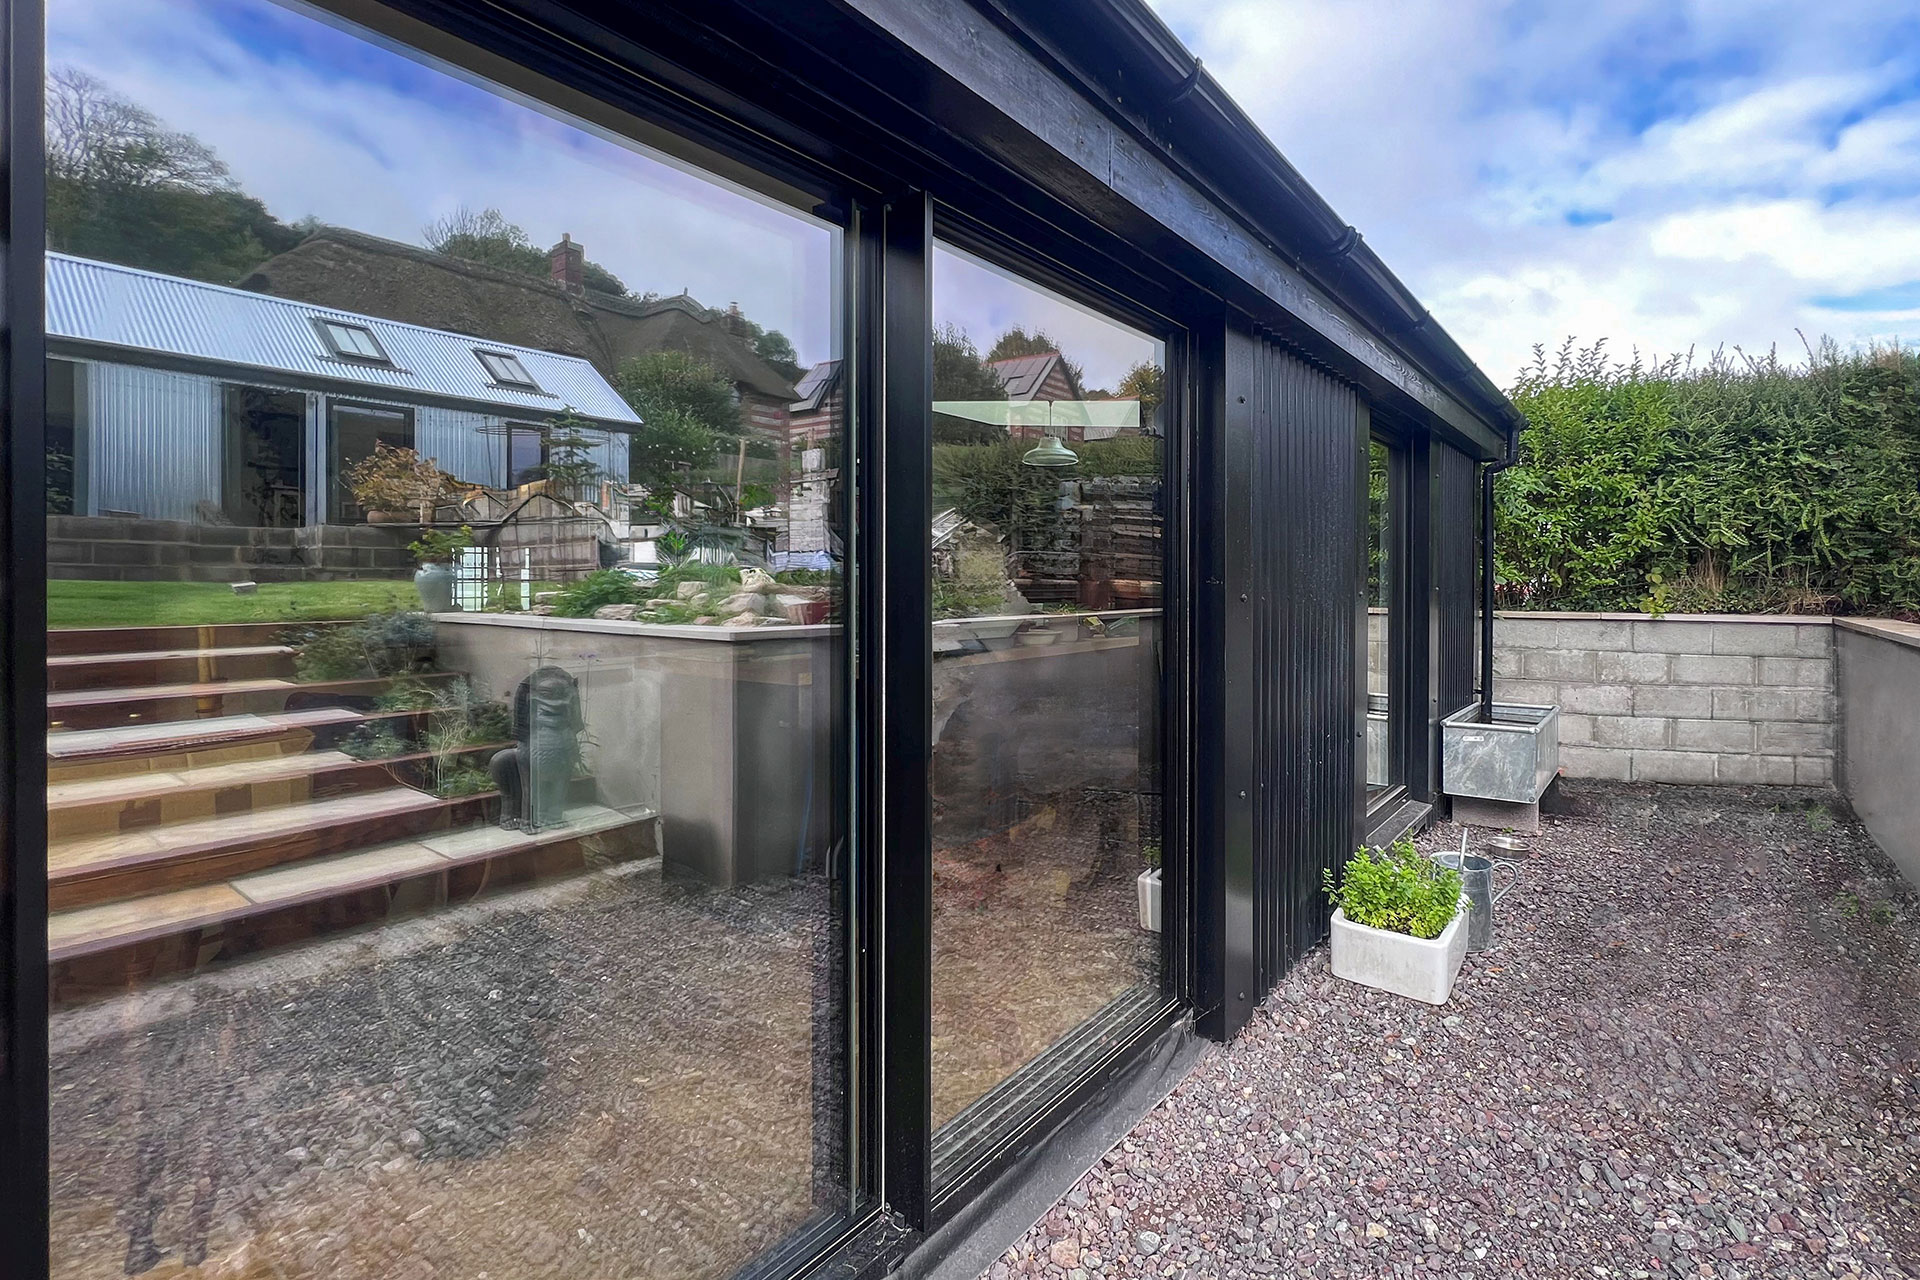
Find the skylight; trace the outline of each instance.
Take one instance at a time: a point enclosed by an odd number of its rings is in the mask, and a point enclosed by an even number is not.
[[[475,353],[493,380],[499,384],[538,390],[538,385],[514,354],[477,349]]]
[[[327,318],[317,318],[315,323],[333,354],[348,359],[386,364],[391,364],[391,360],[369,328],[362,324]]]

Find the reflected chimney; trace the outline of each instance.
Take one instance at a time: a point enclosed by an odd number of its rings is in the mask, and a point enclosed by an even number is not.
[[[570,293],[584,294],[584,248],[579,244],[572,241],[569,233],[563,233],[563,240],[550,250],[550,274],[552,281]]]

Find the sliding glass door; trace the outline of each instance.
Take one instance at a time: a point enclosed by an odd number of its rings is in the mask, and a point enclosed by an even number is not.
[[[1159,1002],[1162,982],[1163,708],[1165,637],[1166,348],[1162,341],[984,258],[944,243],[934,250],[933,277],[932,956],[932,1106],[937,1158],[953,1152],[1033,1107],[1069,1070],[1075,1051],[1118,1035]]]
[[[581,95],[414,26],[375,32],[298,3],[49,7],[49,297],[109,296],[114,308],[52,310],[50,344],[86,345],[103,386],[87,414],[70,359],[57,361],[49,511],[86,511],[84,417],[120,453],[120,515],[144,515],[136,548],[107,528],[86,560],[106,582],[54,582],[47,639],[51,1273],[58,1277],[727,1277],[854,1207],[855,1166],[849,639],[842,625],[850,553],[837,461],[847,457],[847,398],[817,398],[804,451],[784,448],[796,382],[839,369],[845,330],[844,198],[771,179],[660,127],[596,108],[594,124],[547,104]],[[489,574],[462,610],[427,604],[430,562],[470,544]],[[299,503],[305,394],[326,401],[310,448],[329,501],[321,521]],[[532,499],[512,488],[539,476],[561,482]],[[113,149],[111,165],[61,164]]]

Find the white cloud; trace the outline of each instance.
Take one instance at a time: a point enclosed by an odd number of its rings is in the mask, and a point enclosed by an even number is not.
[[[1913,312],[1828,309],[1818,301],[1920,280],[1920,25],[1905,0],[1851,0],[1846,5],[1808,6],[1796,0],[1631,0],[1579,5],[1426,0],[1159,0],[1158,9],[1303,173],[1365,237],[1497,381],[1507,381],[1537,343],[1606,338],[1616,350],[1669,351],[1722,346],[1800,351],[1795,329],[1857,342],[1915,331]]]
[[[496,206],[542,247],[567,233],[636,292],[687,290],[708,306],[737,302],[755,320],[792,337],[804,363],[833,354],[832,233],[820,225],[685,172],[655,157],[426,68],[266,2],[154,5],[147,0],[68,0],[49,11],[49,65],[77,65],[214,148],[242,186],[286,221],[308,216],[409,243],[419,243],[424,225],[460,206]]]

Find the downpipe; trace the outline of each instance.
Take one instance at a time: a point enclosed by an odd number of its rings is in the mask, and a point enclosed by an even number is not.
[[[1508,458],[1487,464],[1482,469],[1481,610],[1482,614],[1481,677],[1481,710],[1483,722],[1491,724],[1493,720],[1494,692],[1494,609],[1495,587],[1494,522],[1495,475],[1517,462],[1516,442],[1509,437]]]

